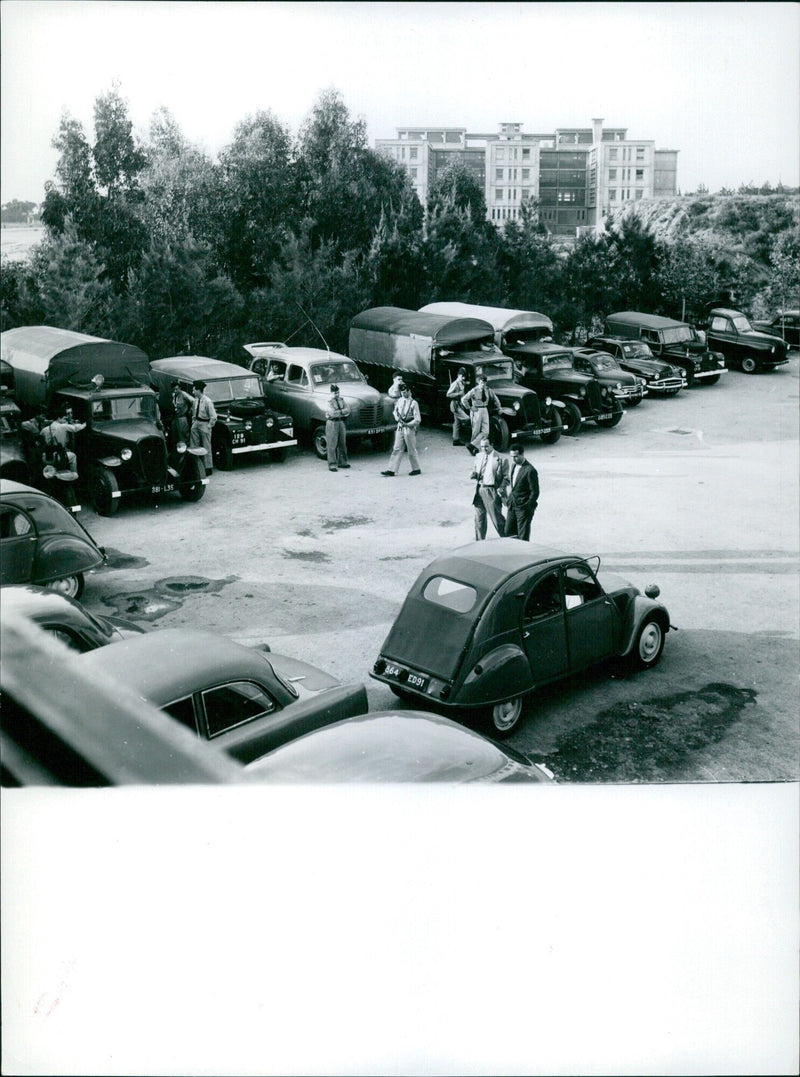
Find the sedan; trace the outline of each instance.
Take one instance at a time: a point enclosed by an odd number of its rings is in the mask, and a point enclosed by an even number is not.
[[[372,713],[331,725],[306,735],[252,763],[246,769],[249,777],[283,783],[330,782],[483,782],[553,782],[553,774],[543,764],[533,764],[523,755],[510,748],[503,749],[479,734],[438,715],[415,711]]]
[[[74,515],[53,498],[29,486],[7,479],[0,479],[0,580],[1,584],[32,583],[54,589],[73,598],[79,598],[84,588],[85,573],[105,563],[105,553]]]
[[[777,336],[784,340],[790,349],[800,349],[800,310],[791,310],[776,314],[772,319],[762,321],[756,320],[752,322],[753,329],[759,332]]]
[[[508,737],[521,723],[524,703],[541,685],[566,677],[603,660],[618,659],[632,669],[648,669],[659,661],[671,623],[667,609],[657,601],[659,587],[648,585],[644,594],[621,576],[599,573],[600,557],[588,559],[509,538],[469,544],[434,560],[414,582],[374,664],[370,676],[389,685],[399,698],[482,723],[493,737]]]
[[[333,722],[366,712],[368,708],[365,686],[359,683],[344,684],[310,664],[271,652],[268,648],[249,648],[221,635],[185,629],[167,629],[148,633],[75,657],[86,674],[126,687],[240,762],[246,764],[288,741]]]
[[[611,390],[616,398],[630,407],[638,406],[647,392],[644,380],[622,369],[616,359],[606,352],[584,347],[572,348],[573,368],[581,373],[591,376],[603,386]]]
[[[688,384],[683,370],[655,357],[646,342],[603,337],[594,337],[587,340],[587,346],[607,353],[614,357],[622,369],[643,379],[648,395],[671,396],[677,395]]]
[[[4,610],[16,612],[37,624],[49,634],[59,639],[73,650],[83,653],[143,633],[144,629],[132,622],[120,618],[92,614],[77,601],[54,591],[32,585],[19,585],[5,587],[2,592],[2,603]]]

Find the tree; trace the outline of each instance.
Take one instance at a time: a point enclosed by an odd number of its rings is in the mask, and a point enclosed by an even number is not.
[[[511,308],[549,312],[560,302],[562,265],[546,229],[539,219],[538,204],[534,199],[522,203],[519,219],[511,219],[506,221],[502,230],[499,257],[499,263],[503,279],[504,302]]]
[[[90,238],[91,227],[98,207],[98,200],[92,172],[92,153],[81,124],[65,111],[62,115],[58,132],[52,141],[52,146],[60,152],[56,168],[58,185],[49,180],[45,185],[46,194],[42,211],[42,222],[55,234],[63,230],[67,216],[71,217],[79,235],[86,239]]]
[[[41,324],[44,320],[44,314],[39,297],[36,280],[29,260],[13,260],[4,255],[0,264],[0,280],[2,284],[0,291],[0,331],[27,325]]]
[[[409,190],[398,211],[383,212],[366,259],[366,267],[371,288],[371,306],[392,305],[416,310],[421,303],[424,263],[422,236],[422,208],[414,192]]]
[[[28,215],[36,208],[36,203],[27,201],[14,200],[2,205],[0,212],[3,223],[22,223],[26,222]]]
[[[436,208],[446,205],[460,209],[469,209],[477,228],[486,221],[486,204],[483,186],[477,179],[474,173],[458,160],[453,160],[440,171],[430,187],[427,202],[427,210],[430,215]]]
[[[720,268],[717,248],[706,241],[695,238],[680,237],[671,243],[662,245],[659,252],[656,280],[662,296],[658,310],[665,315],[694,323],[703,321],[709,306],[721,292],[724,282]]]
[[[118,86],[115,82],[110,91],[96,98],[94,107],[95,141],[93,152],[95,179],[100,191],[105,191],[109,199],[124,197],[131,201],[138,186],[138,178],[146,163],[146,157],[142,150],[135,145],[132,132],[132,124],[127,112],[127,105],[120,95]]]
[[[109,284],[104,278],[104,268],[95,255],[92,245],[81,239],[72,220],[67,218],[62,231],[45,239],[36,250],[32,262],[42,319],[45,323],[65,329],[100,335],[106,334],[109,294]]]

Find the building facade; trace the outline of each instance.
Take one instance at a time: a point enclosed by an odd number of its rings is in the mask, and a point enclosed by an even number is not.
[[[626,128],[604,128],[602,119],[593,119],[591,127],[557,129],[553,132],[532,134],[522,132],[523,123],[501,123],[496,133],[471,133],[465,128],[397,128],[397,139],[376,139],[375,149],[394,159],[406,169],[422,205],[426,206],[429,191],[439,172],[455,159],[470,169],[484,189],[488,219],[500,228],[506,220],[519,218],[523,202],[538,199],[540,219],[552,234],[574,236],[584,230],[597,228],[608,211],[645,198],[673,198],[677,192],[677,150],[656,150],[653,140],[629,140]]]

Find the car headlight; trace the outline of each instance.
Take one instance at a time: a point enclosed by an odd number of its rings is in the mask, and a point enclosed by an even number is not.
[[[622,384],[621,382],[617,382],[616,384],[616,388],[619,390],[623,389],[622,388]]]
[[[182,441],[177,443],[176,449],[177,453],[182,454],[186,453],[187,449],[186,443]]]
[[[120,452],[120,456],[123,461],[127,461],[131,459],[133,454],[131,448],[125,448]]]
[[[274,419],[270,417],[266,421],[266,426],[271,429],[274,425]],[[248,425],[248,429],[250,428]]]
[[[545,400],[545,404],[548,408],[552,406],[552,399],[550,396],[546,396]]]
[[[250,421],[245,421],[244,426],[245,431],[251,431],[252,429],[252,422]]]
[[[586,391],[585,387],[582,386],[579,391],[579,397],[583,398],[584,397],[586,396]]]
[[[513,405],[513,410],[517,413],[520,409],[520,405],[519,401],[515,401]]]
[[[56,473],[56,469],[53,465],[49,464],[43,468],[42,474],[45,479],[49,480],[55,477]]]

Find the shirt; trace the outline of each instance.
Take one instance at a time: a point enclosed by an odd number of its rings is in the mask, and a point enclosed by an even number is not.
[[[213,404],[209,397],[204,394],[194,400],[193,413],[193,418],[201,422],[206,421],[212,425],[216,422],[217,414]]]

